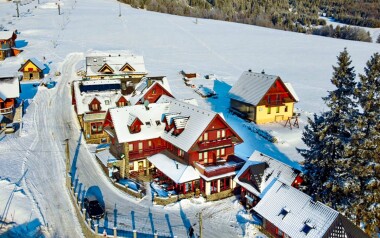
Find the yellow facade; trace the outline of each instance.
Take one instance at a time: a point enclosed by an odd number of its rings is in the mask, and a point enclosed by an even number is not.
[[[256,107],[256,121],[255,119],[256,124],[262,124],[272,122],[284,121],[293,116],[294,106],[294,102],[288,102],[281,106],[276,106],[268,107],[264,105],[260,105]]]
[[[39,71],[38,70],[38,68],[31,62],[29,62],[24,66],[23,71],[23,72],[27,72],[31,71],[29,70],[31,67],[32,71],[33,72]]]
[[[26,64],[23,68],[22,73],[23,71],[23,81],[30,80],[38,80],[42,78],[42,74],[43,73],[39,72],[39,68],[31,62],[30,61],[26,63]]]

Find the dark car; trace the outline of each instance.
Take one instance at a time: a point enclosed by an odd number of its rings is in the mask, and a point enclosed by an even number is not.
[[[99,219],[103,218],[104,214],[104,209],[100,204],[96,197],[92,196],[87,196],[84,200],[84,207],[87,211],[88,216],[92,219]]]

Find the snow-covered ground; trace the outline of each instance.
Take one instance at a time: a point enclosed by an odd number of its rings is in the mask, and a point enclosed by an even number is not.
[[[107,208],[107,219],[102,220],[100,225],[112,228],[115,224],[121,229],[132,229],[151,234],[156,230],[162,235],[177,235],[184,238],[189,225],[193,225],[197,234],[198,215],[202,210],[205,237],[233,237],[240,236],[255,237],[249,228],[254,219],[245,216],[242,220],[242,208],[233,197],[222,201],[207,203],[198,199],[190,199],[165,207],[153,205],[149,196],[141,200],[137,200],[116,189],[102,173],[100,166],[96,164],[93,153],[89,151],[80,135],[77,122],[70,104],[70,92],[68,84],[71,80],[77,79],[76,72],[86,53],[94,51],[128,51],[144,56],[147,69],[151,75],[166,75],[175,96],[179,98],[197,98],[200,106],[224,113],[225,118],[242,137],[245,142],[236,148],[236,153],[245,159],[256,149],[293,165],[302,160],[294,148],[303,146],[300,138],[302,130],[285,128],[280,124],[262,125],[260,129],[267,130],[280,141],[275,145],[247,129],[244,121],[228,113],[228,90],[244,70],[252,69],[253,71],[279,75],[285,82],[291,82],[301,100],[296,106],[301,113],[300,124],[302,128],[306,122],[306,117],[325,108],[321,99],[332,86],[329,79],[338,53],[347,47],[357,71],[362,72],[366,62],[373,53],[380,50],[380,44],[349,41],[294,33],[246,25],[210,20],[198,20],[198,24],[194,24],[194,19],[133,9],[126,5],[121,5],[121,17],[119,17],[119,3],[113,0],[66,0],[62,1],[60,16],[53,0],[26,1],[20,7],[20,18],[16,18],[16,8],[14,3],[0,0],[0,24],[10,30],[18,29],[18,38],[24,51],[18,56],[0,62],[0,71],[16,72],[25,59],[35,57],[41,60],[45,57],[51,71],[48,76],[59,82],[54,89],[38,88],[38,93],[30,101],[23,119],[24,125],[21,134],[0,135],[0,218],[10,224],[0,226],[0,234],[12,234],[22,229],[31,229],[30,237],[41,230],[44,236],[61,237],[81,237],[81,232],[64,185],[65,165],[64,140],[70,137],[70,152],[73,159],[73,174],[75,189],[83,196],[85,191],[91,189],[100,192]],[[212,89],[218,94],[217,98],[202,99],[193,89],[186,87],[182,79],[181,70],[197,73],[201,75],[212,74],[218,75]],[[56,71],[62,72],[61,78],[53,76]]]

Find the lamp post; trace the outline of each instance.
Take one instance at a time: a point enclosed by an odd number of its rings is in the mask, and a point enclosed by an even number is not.
[[[19,5],[21,1],[22,0],[14,0],[14,3],[16,3],[16,5],[17,17],[19,17]]]

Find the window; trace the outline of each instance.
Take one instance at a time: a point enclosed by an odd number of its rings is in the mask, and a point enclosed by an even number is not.
[[[152,95],[155,95],[156,93],[156,89],[153,89],[152,91]]]
[[[99,105],[95,103],[96,104],[92,104],[91,107],[92,110],[95,111],[99,110]]]
[[[152,147],[152,141],[150,139],[148,142],[148,147]]]
[[[285,216],[291,211],[287,208],[286,207],[282,208],[279,214],[280,217],[281,215],[283,220],[285,217]]]
[[[110,103],[110,101],[109,100],[105,100],[105,105],[109,105]]]
[[[91,134],[97,134],[102,133],[103,128],[102,127],[102,123],[100,122],[96,122],[98,123],[91,123]]]
[[[198,160],[201,161],[203,159],[202,152],[199,152],[198,156]]]
[[[178,149],[178,156],[183,157],[184,155],[184,151],[180,149]]]
[[[271,107],[268,107],[267,110],[267,114],[271,114]]]
[[[226,132],[223,128],[223,130],[221,130],[221,137],[224,138],[225,138],[226,134]]]
[[[208,152],[203,152],[203,157],[205,165],[206,164],[208,163]]]
[[[278,105],[276,108],[276,113],[279,113],[280,109]]]
[[[200,143],[203,139],[203,136],[200,136],[199,139]]]
[[[218,129],[217,134],[217,139],[221,138],[220,137],[220,131]]]
[[[129,151],[133,151],[134,148],[133,144],[129,144]]]
[[[142,151],[143,149],[143,142],[139,142],[138,147],[139,151]]]
[[[217,159],[220,155],[220,150],[218,149],[217,148],[216,153]]]
[[[203,140],[207,141],[208,139],[208,133],[206,133],[208,132],[204,133],[203,138]]]
[[[33,72],[33,68],[28,68],[29,73],[30,72]]]
[[[118,103],[118,107],[122,107],[126,105],[124,101],[119,101]]]
[[[134,163],[130,163],[129,166],[129,170],[134,170]]]
[[[225,148],[222,148],[221,151],[221,155],[224,156],[225,154]]]
[[[285,112],[288,112],[288,106],[285,106]]]

